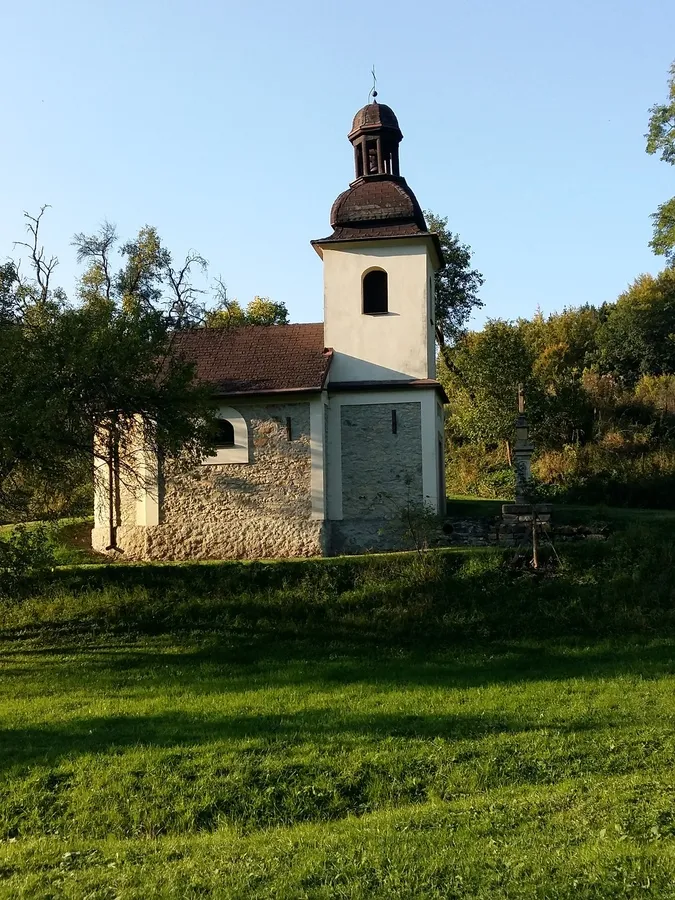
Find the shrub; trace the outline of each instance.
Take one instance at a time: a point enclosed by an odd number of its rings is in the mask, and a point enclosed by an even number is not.
[[[446,481],[450,493],[454,494],[475,496],[487,499],[509,499],[515,496],[515,477],[513,469],[509,465],[503,448],[489,450],[473,444],[460,445],[447,448]]]
[[[47,526],[42,524],[28,528],[22,525],[14,526],[5,537],[0,537],[0,595],[13,596],[29,583],[34,581],[53,569],[55,562],[55,550]]]
[[[597,505],[667,509],[675,508],[675,448],[653,448],[643,434],[638,433],[629,436],[613,431],[606,434],[599,443],[582,446],[569,446],[562,449],[545,451],[537,455],[533,463],[533,472],[539,496],[556,501]]]

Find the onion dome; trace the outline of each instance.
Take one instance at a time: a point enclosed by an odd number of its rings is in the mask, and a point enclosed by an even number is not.
[[[421,231],[427,230],[422,211],[414,194],[402,178],[394,180],[386,178],[362,179],[339,196],[333,205],[331,212],[331,224],[333,228],[353,226],[363,228],[368,224],[403,223],[414,225]]]
[[[355,178],[348,189],[337,198],[332,207],[330,219],[334,232],[326,241],[360,240],[427,235],[428,231],[421,208],[414,194],[399,171],[399,145],[403,137],[396,115],[390,107],[375,101],[365,106],[356,113],[348,137],[354,148]]]
[[[332,206],[330,220],[333,231],[331,235],[311,242],[319,254],[323,255],[322,247],[330,243],[411,238],[425,239],[433,244],[436,259],[442,264],[443,258],[438,235],[428,231],[422,210],[413,192],[399,172],[399,144],[403,138],[396,115],[390,107],[373,101],[356,113],[348,137],[354,148],[355,179],[351,183],[349,189],[340,194]]]
[[[351,141],[360,134],[365,131],[388,129],[395,130],[398,134],[399,142],[403,137],[401,133],[396,115],[389,106],[374,101],[361,109],[355,115],[349,137]]]

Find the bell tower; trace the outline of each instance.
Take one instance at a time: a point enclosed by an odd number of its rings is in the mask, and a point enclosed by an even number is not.
[[[374,101],[359,112],[356,117],[348,137],[354,148],[356,180],[379,175],[388,175],[399,176],[399,144],[403,137],[395,115],[391,109]]]
[[[418,200],[400,173],[399,146],[403,136],[393,109],[374,100],[356,113],[348,137],[354,149],[354,181],[333,203],[330,219],[332,235],[312,242],[324,265],[324,343],[334,351],[330,380],[340,382],[402,382],[435,378],[434,310],[434,275],[443,260],[437,235],[429,232]]]
[[[399,147],[403,137],[396,115],[390,107],[374,101],[357,112],[348,135],[354,153],[354,179],[333,204],[330,215],[331,235],[311,243],[324,262],[324,345],[334,351],[323,394],[325,450],[325,523],[332,553],[403,547],[406,540],[391,533],[392,521],[400,521],[399,511],[418,507],[441,514],[445,509],[443,403],[448,400],[435,375],[434,275],[443,262],[438,235],[429,232],[419,203],[400,171]]]

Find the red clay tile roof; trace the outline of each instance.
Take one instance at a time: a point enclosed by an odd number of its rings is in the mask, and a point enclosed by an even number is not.
[[[289,391],[320,390],[324,385],[332,357],[332,350],[324,348],[324,327],[322,323],[260,326],[253,325],[228,328],[204,328],[175,332],[172,341],[172,350],[194,364],[197,380],[211,384],[219,395],[256,394]]]

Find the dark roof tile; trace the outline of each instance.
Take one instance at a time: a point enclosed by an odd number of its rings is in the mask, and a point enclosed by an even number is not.
[[[331,210],[330,222],[333,227],[346,226],[367,227],[376,228],[382,223],[396,222],[417,225],[418,231],[425,232],[427,228],[422,211],[414,194],[403,178],[397,178],[391,177],[374,177],[353,185],[336,199]]]
[[[245,326],[195,329],[176,332],[172,339],[172,352],[195,364],[195,375],[198,380],[212,385],[219,395],[250,394],[289,391],[320,390],[325,382],[333,352],[324,348],[324,329],[322,323],[260,326]]]

